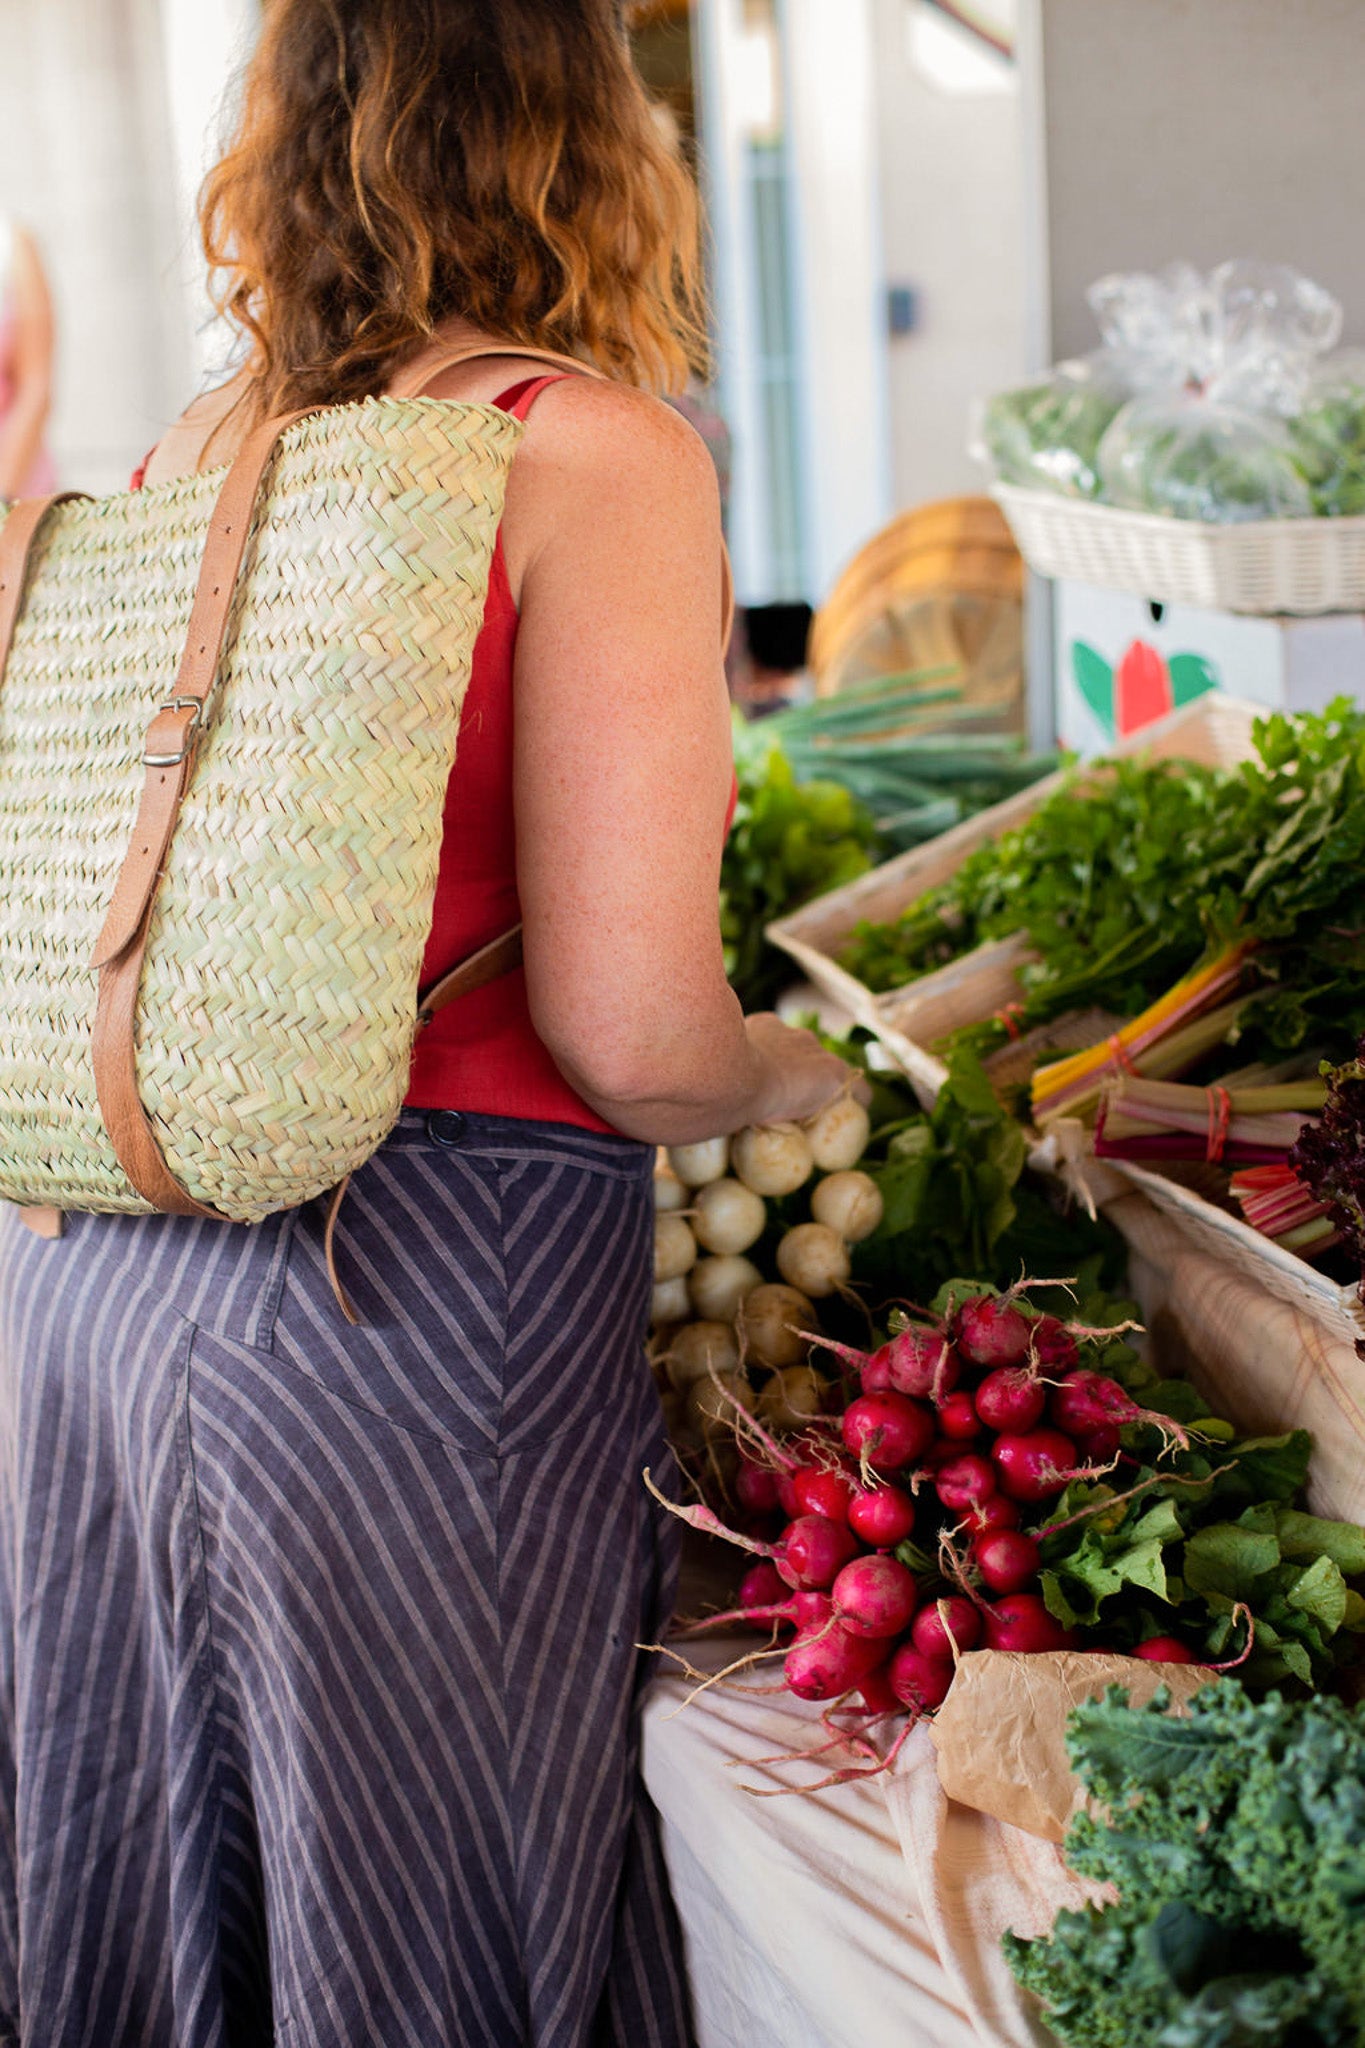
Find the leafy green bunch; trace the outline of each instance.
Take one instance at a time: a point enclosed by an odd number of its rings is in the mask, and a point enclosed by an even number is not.
[[[1019,1123],[1001,1106],[977,1058],[965,1046],[950,1054],[947,1077],[931,1111],[908,1114],[889,1091],[873,1103],[873,1138],[860,1165],[876,1181],[884,1202],[883,1220],[873,1236],[854,1248],[854,1278],[875,1296],[908,1298],[927,1305],[950,1277],[967,1273],[1006,1288],[1023,1273],[1085,1273],[1085,1289],[1116,1285],[1127,1256],[1113,1227],[1061,1209],[1052,1193],[1026,1169],[1026,1141]]]
[[[1065,1855],[1075,1872],[1118,1889],[1118,1904],[1059,1914],[1050,1937],[1031,1942],[1007,1934],[1004,1950],[1017,1979],[1042,1999],[1050,2029],[1070,2048],[1323,2048],[1361,2048],[1365,2041],[1365,1711],[1324,1696],[1290,1704],[1274,1694],[1257,1704],[1234,1681],[1222,1680],[1195,1694],[1186,1718],[1170,1719],[1164,1691],[1143,1709],[1131,1709],[1120,1687],[1074,1710],[1067,1744],[1074,1769],[1109,1818],[1079,1817],[1068,1832]]]
[[[1184,1380],[1157,1381],[1131,1357],[1114,1350],[1100,1369],[1121,1381],[1148,1410],[1177,1419],[1189,1432],[1189,1449],[1167,1446],[1154,1423],[1129,1424],[1121,1433],[1127,1457],[1112,1479],[1072,1482],[1049,1513],[1042,1548],[1041,1589],[1050,1612],[1067,1627],[1082,1627],[1118,1652],[1130,1651],[1148,1636],[1174,1634],[1210,1662],[1231,1660],[1250,1647],[1238,1675],[1255,1692],[1290,1680],[1321,1684],[1338,1662],[1355,1657],[1365,1624],[1365,1600],[1347,1581],[1365,1576],[1365,1529],[1307,1514],[1296,1506],[1306,1482],[1312,1446],[1307,1431],[1243,1440],[1224,1419],[1209,1415],[1198,1392]]]
[[[1268,1052],[1354,1039],[1365,1026],[1365,928],[1359,881],[1365,869],[1365,713],[1342,698],[1320,714],[1272,714],[1256,722],[1256,757],[1225,771],[1189,763],[1124,759],[1071,777],[1023,826],[976,850],[946,884],[912,902],[892,925],[859,925],[841,961],[871,987],[884,989],[910,981],[987,941],[1023,931],[1038,959],[1024,971],[1026,1025],[1090,1004],[1132,1015],[1152,1002],[1207,951],[1240,938],[1256,938],[1263,989],[1243,1027]],[[981,1048],[1001,1036],[1002,1026],[989,1024],[971,1038]]]
[[[726,973],[747,1012],[766,1008],[792,971],[789,963],[766,943],[765,926],[813,897],[851,881],[871,866],[878,841],[873,819],[844,786],[828,781],[798,782],[781,749],[773,748],[740,763],[738,803],[723,854],[720,887],[720,911]]]

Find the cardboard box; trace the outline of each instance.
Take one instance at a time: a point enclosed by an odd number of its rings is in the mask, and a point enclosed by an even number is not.
[[[1331,613],[1308,617],[1258,617],[1152,602],[1129,593],[1061,580],[1054,585],[1056,727],[1060,742],[1085,757],[1094,756],[1210,691],[1221,690],[1268,709],[1316,712],[1342,693],[1365,703],[1365,614]]]

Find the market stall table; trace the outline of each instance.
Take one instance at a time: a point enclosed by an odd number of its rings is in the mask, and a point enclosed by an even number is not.
[[[1007,1924],[1028,1935],[1045,1931],[1061,1904],[1081,1904],[1084,1894],[1053,1846],[945,1801],[939,1789],[928,1727],[913,1732],[892,1775],[799,1796],[756,1797],[749,1787],[768,1792],[814,1781],[830,1763],[763,1762],[822,1743],[819,1710],[785,1695],[743,1695],[713,1687],[684,1705],[692,1688],[684,1678],[665,1676],[657,1682],[645,1713],[645,1778],[662,1819],[665,1850],[687,1946],[699,2048],[998,2048],[1038,2048],[1051,2038],[1034,2024],[999,1955],[999,1935]],[[731,1638],[692,1653],[712,1669],[740,1654],[745,1645]]]

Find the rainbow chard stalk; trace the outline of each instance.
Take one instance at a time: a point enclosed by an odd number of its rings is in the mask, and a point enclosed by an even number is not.
[[[1249,1226],[1302,1257],[1310,1259],[1340,1242],[1344,1234],[1334,1220],[1328,1204],[1320,1201],[1289,1164],[1284,1162],[1248,1167],[1232,1177],[1228,1191],[1239,1204]]]
[[[1122,1074],[1164,1079],[1189,1069],[1227,1037],[1240,1015],[1244,999],[1224,1000],[1242,985],[1255,941],[1246,941],[1230,947],[1192,972],[1104,1042],[1038,1069],[1032,1081],[1032,1111],[1038,1124],[1060,1115],[1087,1117],[1095,1108],[1107,1081]]]
[[[1156,1161],[1202,1161],[1237,1166],[1282,1165],[1308,1118],[1323,1107],[1327,1092],[1324,1081],[1312,1080],[1271,1085],[1214,1084],[1204,1088],[1127,1076],[1106,1086],[1099,1106],[1094,1147],[1096,1156]]]

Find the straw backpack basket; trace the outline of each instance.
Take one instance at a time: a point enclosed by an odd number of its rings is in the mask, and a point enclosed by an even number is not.
[[[518,421],[496,407],[416,396],[451,363],[492,349],[433,351],[392,396],[270,420],[251,435],[230,467],[107,499],[31,500],[10,511],[0,531],[0,1198],[45,1208],[208,1215],[249,1223],[335,1187],[384,1140],[405,1096],[451,767]],[[519,939],[510,933],[422,996],[423,1014],[515,963]]]

